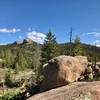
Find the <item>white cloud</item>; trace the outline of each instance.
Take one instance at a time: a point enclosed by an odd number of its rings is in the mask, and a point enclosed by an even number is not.
[[[13,29],[2,28],[1,30],[0,28],[0,32],[5,33],[11,33],[20,32],[21,30],[22,29],[18,29],[12,28]]]
[[[43,44],[46,37],[46,35],[42,33],[34,31],[30,32],[27,33],[27,38],[29,38],[36,42],[41,43],[39,44]]]
[[[100,36],[100,33],[98,32],[91,32],[86,34],[91,35],[96,37]]]
[[[100,40],[97,39],[98,38],[100,38],[100,33],[98,32],[91,32],[86,34],[93,36],[94,37],[98,40],[93,41],[93,44],[97,46],[98,47],[100,47]]]
[[[100,40],[96,40],[92,43],[94,44],[98,47],[100,47]]]
[[[94,43],[97,44],[99,43],[99,40],[95,40]]]
[[[98,47],[100,47],[100,44],[97,44],[99,45],[95,45]]]

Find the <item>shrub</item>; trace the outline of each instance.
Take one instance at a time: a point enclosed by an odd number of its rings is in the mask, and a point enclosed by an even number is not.
[[[0,97],[0,100],[22,100],[23,97],[22,96],[20,92],[18,91],[16,92],[8,92],[4,94],[3,93]]]

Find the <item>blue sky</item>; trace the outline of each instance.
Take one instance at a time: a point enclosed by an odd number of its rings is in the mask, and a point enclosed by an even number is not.
[[[93,44],[96,42],[99,46],[100,44],[100,0],[0,0],[0,44],[12,43],[13,42],[17,40],[21,40],[28,37],[36,41],[36,37],[38,37],[37,39],[40,43],[42,40],[40,39],[44,39],[45,36],[43,35],[45,34],[50,30],[55,34],[58,42],[61,43],[68,42],[69,40],[69,35],[70,27],[74,28],[73,29],[73,40],[77,34],[81,38],[81,42],[89,44]]]

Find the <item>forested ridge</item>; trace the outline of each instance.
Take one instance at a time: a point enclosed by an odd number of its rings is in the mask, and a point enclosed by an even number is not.
[[[27,68],[33,68],[33,70],[35,66],[36,67],[40,65],[41,55],[41,51],[42,45],[38,44],[34,42],[33,42],[29,44],[27,43],[22,43],[20,44],[14,43],[6,45],[4,45],[0,46],[0,59],[2,60],[1,63],[1,67],[5,67],[14,69],[23,70]],[[100,47],[96,47],[91,45],[85,44],[81,44],[81,45],[83,49],[83,54],[81,55],[87,56],[89,60],[90,61],[92,62],[93,61],[95,56],[96,56],[96,60],[99,61],[100,61]],[[69,48],[71,47],[73,51],[74,45],[74,43],[63,43],[61,44],[57,44],[59,53],[59,55],[69,55],[69,51],[70,53]]]
[[[4,63],[2,67],[5,67],[14,69],[18,70],[16,69],[24,70],[26,68],[33,68],[33,67],[38,65],[38,63],[36,63],[35,59],[36,61],[36,57],[39,62],[40,51],[40,47],[42,47],[38,44],[34,42],[30,43],[32,44],[23,43],[19,44],[15,43],[6,45],[0,46],[0,60],[1,58]]]
[[[98,47],[88,44],[81,43],[81,47],[83,48],[83,56],[87,56],[89,61],[92,62],[94,61],[96,55],[96,61],[100,61],[100,47]],[[63,44],[59,44],[59,47],[60,53],[65,55],[69,55],[69,48],[71,47],[73,51],[74,45],[74,43],[69,44],[71,43],[61,43]],[[70,45],[71,45],[71,46],[70,47]]]

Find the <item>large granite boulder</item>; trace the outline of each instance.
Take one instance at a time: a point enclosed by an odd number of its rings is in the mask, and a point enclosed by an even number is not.
[[[82,62],[82,56],[80,61],[79,58],[75,57],[67,56],[62,55],[64,56],[55,57],[55,58],[50,60],[47,65],[46,63],[44,66],[43,72],[44,76],[44,79],[41,85],[41,90],[44,90],[53,88],[65,85],[71,82],[77,81],[80,77],[80,75],[84,73],[87,65],[86,66],[86,62],[88,65],[88,61],[87,63],[85,60],[85,64],[83,64],[84,62]]]

